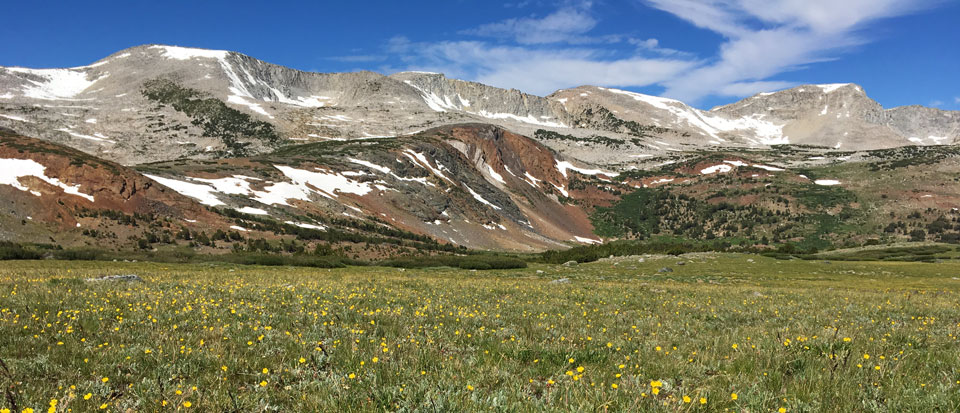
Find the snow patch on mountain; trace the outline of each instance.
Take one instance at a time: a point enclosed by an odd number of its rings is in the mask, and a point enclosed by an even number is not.
[[[576,236],[575,235],[574,240],[577,242],[590,245],[591,244],[603,244],[602,240],[593,239],[584,237]]]
[[[187,177],[185,181],[150,175],[144,175],[184,195],[197,199],[204,205],[215,206],[226,205],[218,198],[218,194],[246,196],[253,200],[266,205],[289,205],[288,200],[310,201],[310,194],[317,194],[330,199],[338,198],[341,193],[364,195],[373,190],[369,184],[353,180],[341,174],[325,171],[315,171],[303,170],[281,165],[273,166],[293,182],[272,182],[259,191],[251,188],[250,181],[259,181],[260,179],[241,175],[219,178],[203,178]],[[260,214],[251,209],[251,214]]]
[[[818,87],[825,93],[830,93],[835,91],[843,87],[851,85],[851,83],[838,83],[834,84],[819,84],[814,86]]]
[[[154,175],[146,174],[143,175],[183,195],[196,199],[202,204],[215,207],[226,204],[220,201],[216,195],[218,192],[211,186],[204,184],[197,184],[174,179],[166,178]]]
[[[217,192],[232,195],[250,195],[252,191],[249,180],[258,180],[260,179],[238,175],[234,175],[236,176],[212,179],[198,178],[187,178],[193,181],[203,182],[214,187]]]
[[[150,49],[160,49],[162,55],[168,58],[179,60],[187,60],[195,58],[201,58],[224,59],[229,52],[222,50],[213,50],[173,46],[159,45],[150,46]]]
[[[288,98],[282,91],[270,86],[266,86],[272,91],[277,102],[296,106],[316,108],[325,106],[327,102],[326,101],[332,98],[325,96],[315,96]]]
[[[726,164],[719,164],[705,168],[700,171],[701,174],[706,175],[718,173],[725,173],[729,172],[734,168],[730,165]]]
[[[532,186],[536,188],[540,187],[538,183],[541,181],[541,180],[533,176],[528,172],[524,173],[526,179],[524,180]]]
[[[774,172],[783,171],[786,169],[771,166],[758,164],[754,164],[753,167],[764,170]]]
[[[536,117],[532,114],[527,114],[525,117],[514,113],[492,112],[486,110],[472,111],[466,109],[470,107],[470,101],[458,94],[454,97],[459,104],[455,103],[454,99],[446,95],[440,96],[434,92],[423,88],[415,84],[409,80],[402,81],[417,90],[420,95],[429,108],[437,112],[458,111],[479,116],[490,119],[503,120],[510,120],[539,126],[550,127],[566,127],[568,126],[560,122],[553,121],[547,116]]]
[[[942,145],[950,139],[945,136],[940,137],[931,135],[926,138],[910,137],[909,136],[908,141],[921,145]]]
[[[96,133],[92,136],[78,133],[67,128],[59,128],[58,131],[64,132],[70,135],[78,138],[96,141],[101,142],[116,143],[115,141],[107,137],[100,133]]]
[[[328,97],[320,96],[298,97],[289,97],[279,90],[266,82],[253,76],[243,67],[235,68],[228,59],[231,53],[227,51],[188,48],[173,46],[163,46],[157,45],[149,48],[160,50],[162,56],[172,59],[183,60],[198,58],[216,59],[230,82],[229,91],[227,102],[245,106],[258,113],[273,119],[274,117],[265,110],[257,103],[250,101],[272,101],[304,107],[324,107]],[[246,85],[241,75],[245,76],[247,82],[254,85],[261,85],[267,88],[273,93],[272,100],[266,98],[260,99],[255,96]]]
[[[473,197],[475,199],[483,204],[487,205],[491,207],[496,210],[501,210],[502,208],[488,201],[469,187],[468,185],[463,185]]]
[[[275,165],[274,167],[282,172],[285,176],[293,181],[297,185],[305,189],[309,190],[313,189],[321,195],[330,198],[334,198],[338,197],[340,193],[346,193],[364,196],[372,190],[369,184],[350,179],[340,174],[329,172],[303,170],[281,165]]]
[[[325,231],[326,227],[318,225],[303,223],[296,222],[292,221],[285,221],[286,224],[293,225],[303,228],[310,229]]]
[[[14,115],[0,114],[0,118],[1,117],[12,120],[28,123],[33,123],[33,121],[17,116]]]
[[[454,183],[443,172],[444,166],[438,163],[435,168],[424,154],[409,149],[405,149],[402,154],[409,158],[415,165],[416,165],[427,169],[439,177],[449,182]]]
[[[260,208],[248,207],[244,207],[238,208],[237,211],[243,213],[253,215],[269,215],[268,212]]]
[[[445,112],[448,110],[455,110],[457,109],[447,96],[445,99],[442,99],[434,93],[426,90],[414,84],[409,80],[405,80],[404,83],[416,89],[421,95],[424,101],[428,106],[431,109],[437,112]]]
[[[227,101],[228,103],[232,103],[245,106],[256,112],[273,119],[274,117],[261,107],[259,104],[247,101],[244,97],[236,95],[229,95]]]
[[[557,161],[556,166],[557,170],[565,177],[568,177],[567,170],[571,170],[575,171],[584,175],[605,175],[611,177],[615,177],[619,175],[618,173],[610,172],[605,171],[597,169],[590,169],[580,168],[573,165],[569,162],[565,161]]]
[[[385,174],[391,173],[391,169],[387,167],[381,166],[367,161],[351,158],[347,158],[350,162],[364,166],[376,170]]]
[[[521,122],[540,126],[553,127],[567,127],[567,125],[559,122],[555,122],[535,118],[532,114],[524,117],[510,113],[492,113],[482,110],[481,111],[474,113],[480,116],[491,119],[509,119]]]
[[[559,186],[555,184],[551,183],[551,185],[565,197],[569,197],[569,193],[563,185]]]
[[[16,67],[11,67],[4,70],[25,75],[20,77],[31,84],[25,85],[22,91],[24,97],[47,100],[71,100],[98,81],[107,77],[107,72],[93,79],[89,79],[89,74],[85,71],[74,69],[31,69]],[[32,77],[41,79],[35,81]]]
[[[38,178],[51,185],[61,188],[64,193],[82,197],[94,203],[94,197],[79,191],[80,185],[68,185],[64,183],[57,178],[47,176],[45,166],[31,159],[4,159],[0,158],[0,185],[9,185],[21,191],[27,191],[36,196],[42,196],[40,192],[33,190],[19,182],[20,177],[32,176]]]
[[[506,183],[502,175],[497,172],[488,164],[484,165],[486,166],[487,171],[492,178],[498,182],[505,185]]]
[[[611,88],[598,88],[607,92],[629,96],[638,101],[646,103],[656,108],[670,112],[679,120],[684,121],[690,125],[699,129],[704,133],[716,139],[721,139],[717,134],[746,130],[753,131],[757,138],[757,143],[766,145],[781,144],[788,144],[788,140],[783,134],[783,125],[778,125],[762,119],[763,115],[755,115],[734,119],[730,119],[690,107],[684,103],[676,100],[653,96]]]

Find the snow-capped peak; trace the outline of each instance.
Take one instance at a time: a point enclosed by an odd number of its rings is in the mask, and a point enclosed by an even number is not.
[[[395,73],[398,74],[409,74],[428,75],[433,75],[444,76],[443,73],[425,71],[409,70],[407,71],[403,71]]]
[[[162,45],[154,45],[149,47],[151,49],[159,49],[164,57],[179,60],[187,60],[195,58],[203,58],[222,59],[226,57],[229,52],[224,50],[212,50],[204,49]]]
[[[833,84],[819,84],[814,86],[818,87],[825,93],[830,93],[839,89],[853,84],[851,83],[837,83]]]

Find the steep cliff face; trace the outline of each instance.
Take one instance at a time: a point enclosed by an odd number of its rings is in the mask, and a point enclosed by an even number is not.
[[[884,113],[885,117],[883,123],[913,144],[922,145],[933,145],[960,144],[960,112],[954,111],[947,111],[919,106],[906,106],[888,109]]]
[[[520,92],[514,89],[506,90],[478,83],[446,78],[443,74],[419,72],[402,72],[389,76],[415,88],[430,108],[438,112],[462,112],[492,120],[510,120],[533,126],[558,127],[567,127],[562,118],[564,114],[560,106],[545,98]]]

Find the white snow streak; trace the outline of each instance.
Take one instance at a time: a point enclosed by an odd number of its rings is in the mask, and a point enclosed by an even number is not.
[[[574,240],[580,243],[587,244],[603,244],[602,240],[600,240],[588,238],[578,236],[574,236]]]
[[[557,161],[556,167],[561,174],[565,177],[567,177],[567,170],[572,170],[585,175],[605,175],[611,177],[615,177],[619,175],[618,173],[608,172],[602,170],[596,169],[590,169],[580,168],[573,165],[569,162],[565,161]]]
[[[496,210],[500,210],[502,209],[498,206],[484,199],[484,198],[474,191],[468,186],[467,185],[463,185],[474,198],[478,201],[482,203],[491,207]]]
[[[389,174],[392,170],[390,168],[374,164],[370,162],[358,159],[348,158],[350,162],[358,164],[376,170],[385,174]]]
[[[70,135],[78,138],[96,141],[103,142],[115,143],[116,142],[99,133],[95,133],[94,136],[86,135],[78,133],[66,128],[61,128],[56,130],[70,134]]]
[[[1,117],[17,121],[29,123],[33,123],[33,121],[17,116],[14,115],[0,114],[0,118]]]
[[[237,209],[237,211],[242,213],[254,215],[269,215],[267,211],[264,210],[259,208],[249,207],[244,207]]]
[[[22,78],[31,84],[23,87],[23,96],[31,98],[49,100],[70,100],[98,81],[108,76],[104,74],[95,79],[88,80],[88,72],[75,69],[31,69],[15,67],[5,69],[11,72],[26,74],[41,78],[41,80],[34,80],[28,77]]]
[[[486,168],[491,177],[497,181],[502,184],[506,184],[506,183],[503,177],[497,172],[493,169],[493,167],[488,164],[485,164]]]
[[[36,196],[41,196],[40,192],[33,190],[19,182],[19,178],[27,176],[33,176],[62,189],[65,193],[82,197],[94,203],[94,197],[78,191],[81,185],[68,185],[56,178],[48,177],[45,173],[46,167],[38,162],[28,159],[0,159],[0,184],[13,186],[15,188],[22,191],[27,191]]]

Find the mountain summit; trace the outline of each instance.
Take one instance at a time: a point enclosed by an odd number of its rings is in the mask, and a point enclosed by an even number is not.
[[[58,69],[0,68],[0,125],[130,165],[181,158],[212,158],[266,152],[283,143],[401,136],[437,126],[469,122],[493,123],[529,136],[540,129],[582,138],[601,136],[629,141],[631,154],[659,154],[680,148],[761,147],[778,144],[807,144],[850,150],[886,148],[907,145],[953,144],[960,134],[960,113],[915,106],[884,109],[855,84],[807,85],[771,93],[764,93],[705,112],[678,101],[609,88],[586,86],[562,90],[545,97],[449,78],[436,73],[404,72],[386,76],[371,72],[337,73],[304,72],[268,63],[234,52],[149,44],[124,50],[86,66]],[[186,108],[182,101],[212,99],[206,104],[236,111],[249,125],[242,133],[228,132],[233,138],[216,137],[197,120],[199,108]],[[605,163],[618,160],[615,154],[593,154],[587,160]]]

